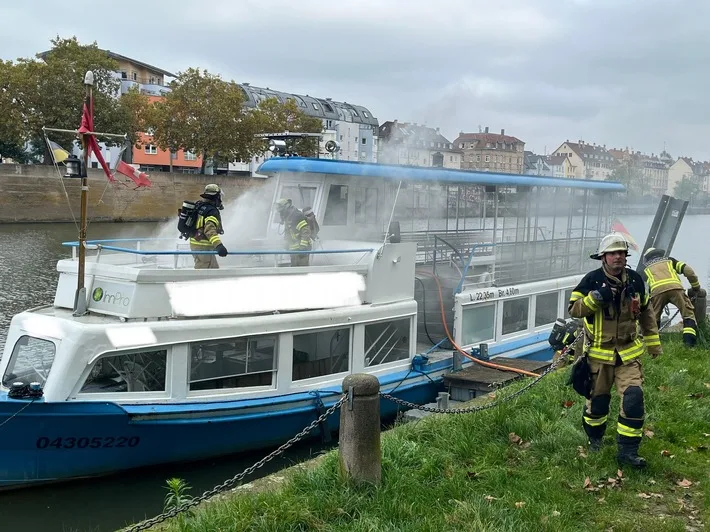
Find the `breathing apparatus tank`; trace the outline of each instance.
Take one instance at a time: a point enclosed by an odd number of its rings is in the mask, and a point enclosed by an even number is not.
[[[556,351],[560,351],[574,342],[577,336],[579,330],[579,326],[576,320],[572,319],[566,320],[562,318],[558,318],[552,328],[548,341],[553,349]]]
[[[177,227],[180,233],[180,238],[188,239],[193,236],[196,230],[196,226],[198,215],[198,203],[185,200],[183,203],[178,215],[178,223]]]

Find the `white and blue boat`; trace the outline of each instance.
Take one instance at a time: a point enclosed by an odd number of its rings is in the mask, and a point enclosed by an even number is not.
[[[489,356],[551,358],[547,337],[556,317],[564,315],[570,290],[592,265],[588,258],[600,235],[608,230],[613,196],[625,188],[618,183],[384,165],[279,156],[265,162],[258,172],[268,176],[260,193],[266,198],[261,233],[235,247],[225,235],[230,253],[216,270],[194,270],[190,253],[178,239],[88,241],[84,268],[77,257],[77,242],[68,243],[73,256],[57,263],[59,277],[54,303],[20,313],[12,319],[0,368],[0,488],[16,488],[114,473],[152,465],[211,457],[282,444],[339,399],[343,378],[352,372],[377,375],[383,391],[416,404],[430,402],[442,388],[442,376],[453,369],[453,355],[442,325],[444,314],[454,341],[466,351],[487,343]],[[289,197],[298,208],[312,207],[322,227],[308,267],[289,267],[272,204],[280,197]],[[86,286],[86,313],[77,313],[75,297],[80,271]],[[312,436],[337,431],[339,416],[332,414]],[[382,414],[393,415],[397,405],[383,400]]]

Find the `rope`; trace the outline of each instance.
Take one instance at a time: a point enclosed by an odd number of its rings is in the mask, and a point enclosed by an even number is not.
[[[64,193],[75,227],[79,232],[79,226],[75,215],[72,208],[70,199],[67,190],[65,186],[64,179],[59,169],[58,163],[56,161],[53,154],[52,148],[47,137],[46,133],[44,133],[44,139],[48,149],[51,155],[53,165],[56,171]]]
[[[11,416],[1,423],[0,422],[0,427],[4,426],[6,424],[11,420],[18,415],[27,408],[33,403],[35,402],[36,398],[32,398],[30,402],[27,403],[20,409]]]

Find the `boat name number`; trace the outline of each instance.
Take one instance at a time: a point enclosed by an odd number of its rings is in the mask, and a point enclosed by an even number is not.
[[[491,299],[498,297],[498,298],[518,295],[520,292],[519,288],[515,287],[510,287],[494,290],[481,291],[470,294],[471,301],[483,301]]]
[[[41,437],[36,440],[36,447],[39,449],[47,449],[51,448],[62,449],[82,449],[115,448],[136,447],[140,442],[140,438],[136,436],[127,437],[123,436],[116,437],[109,436],[105,437],[55,437],[57,438]]]

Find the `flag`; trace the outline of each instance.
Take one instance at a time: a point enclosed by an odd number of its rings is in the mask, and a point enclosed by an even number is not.
[[[121,160],[119,160],[115,171],[129,178],[135,182],[138,187],[151,187],[152,184],[148,177],[146,173],[140,171],[132,166]]]
[[[50,152],[53,158],[55,164],[58,164],[64,161],[68,158],[70,154],[60,146],[56,143],[46,138],[49,148]]]
[[[621,233],[625,238],[629,244],[631,248],[637,251],[639,250],[639,246],[626,228],[619,219],[614,219],[611,224],[611,231]]]
[[[113,177],[107,164],[104,159],[97,141],[95,135],[91,134],[94,130],[93,117],[93,99],[88,96],[84,103],[80,129],[77,131],[83,135],[83,140],[84,150],[87,150],[87,160],[93,150],[98,161],[107,177],[110,182],[115,182],[115,178]]]

